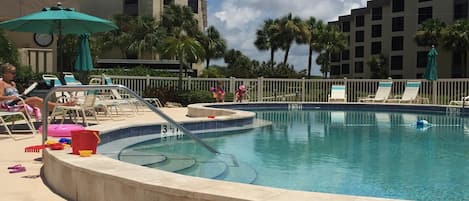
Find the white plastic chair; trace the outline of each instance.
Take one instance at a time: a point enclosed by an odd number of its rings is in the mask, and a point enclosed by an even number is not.
[[[388,99],[390,95],[392,90],[392,86],[393,82],[387,81],[386,81],[379,82],[378,87],[378,88],[375,95],[369,95],[368,97],[359,99],[359,102],[383,102]]]
[[[407,103],[412,103],[417,102],[419,90],[421,85],[421,82],[419,81],[408,81],[406,84],[406,86],[403,94],[401,98],[388,99],[384,101],[387,102]]]
[[[328,97],[328,102],[347,102],[346,92],[346,88],[345,85],[332,85],[331,92]]]
[[[78,116],[82,116],[83,122],[87,127],[89,125],[86,117],[88,112],[92,114],[96,122],[99,124],[99,121],[97,117],[97,113],[95,109],[96,95],[94,94],[88,93],[84,98],[84,102],[81,104],[76,105],[72,106],[55,106],[53,111],[51,115],[50,116],[50,121],[54,119],[56,116],[61,115],[62,117],[61,123],[63,123],[68,113],[68,112],[73,111],[75,114],[75,119],[72,120],[76,123]]]

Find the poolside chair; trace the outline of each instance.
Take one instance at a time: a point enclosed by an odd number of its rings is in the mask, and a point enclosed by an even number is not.
[[[331,92],[328,97],[328,102],[347,102],[346,92],[346,88],[345,85],[332,85]]]
[[[72,106],[55,106],[50,117],[49,123],[50,122],[58,116],[61,115],[62,117],[61,123],[63,123],[68,113],[72,111],[75,115],[75,118],[71,120],[77,123],[78,116],[81,116],[84,124],[87,126],[89,125],[87,119],[87,114],[91,114],[94,118],[97,123],[99,123],[95,106],[96,100],[96,95],[92,93],[88,93],[84,98],[84,102],[83,103]]]
[[[18,111],[7,111],[1,108],[0,113],[0,121],[8,135],[11,137],[15,140],[23,139],[31,137],[38,133],[34,126],[33,121],[30,114],[22,109]],[[22,120],[23,120],[25,124],[28,128],[27,130],[16,130],[18,129],[13,130],[13,128],[18,120]],[[30,132],[33,134],[32,135],[22,138],[18,138],[14,136],[13,135],[14,132]],[[21,97],[20,100],[21,101],[25,104],[23,99]],[[10,124],[11,128],[7,126]],[[16,118],[21,117],[21,119]]]
[[[408,81],[406,84],[404,92],[401,98],[388,99],[384,101],[386,102],[393,103],[391,102],[404,103],[416,103],[418,99],[418,95],[421,84],[421,82],[419,81]]]
[[[392,86],[393,83],[390,81],[381,81],[383,82],[379,82],[378,88],[375,95],[370,95],[365,98],[361,98],[360,97],[359,102],[384,102],[389,96],[391,92]]]
[[[68,85],[82,85],[82,83],[76,79],[72,73],[70,72],[63,72],[65,84]]]
[[[462,105],[467,106],[469,106],[469,96],[465,96],[467,97],[462,97],[461,100],[454,100],[450,101],[449,105],[453,105],[464,106]]]

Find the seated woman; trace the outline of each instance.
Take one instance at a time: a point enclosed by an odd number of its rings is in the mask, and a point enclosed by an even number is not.
[[[40,110],[43,106],[43,99],[39,97],[28,97],[24,98],[24,102],[18,100],[20,95],[16,87],[16,83],[13,81],[16,74],[16,68],[13,64],[6,63],[1,66],[2,78],[0,82],[0,108],[9,111],[18,111],[23,109],[30,114],[34,115],[39,122],[41,119],[41,114]],[[52,102],[48,102],[49,111],[52,111],[53,107],[60,105],[75,105],[75,102],[58,103]]]

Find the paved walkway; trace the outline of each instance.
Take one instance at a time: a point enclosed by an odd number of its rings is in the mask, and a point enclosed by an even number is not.
[[[31,138],[20,140],[14,140],[6,134],[0,134],[0,145],[1,149],[0,154],[0,187],[0,200],[17,201],[47,201],[66,200],[49,189],[40,176],[42,162],[35,160],[41,157],[41,152],[24,152],[25,147],[41,144],[41,135],[36,135]],[[190,119],[184,115],[188,112],[186,108],[164,108],[163,111],[176,120],[185,120]],[[130,116],[126,118],[130,121],[124,120],[116,120],[119,122],[131,122],[136,120],[138,121],[150,116],[155,119],[155,115],[150,112],[145,112],[135,116]],[[18,173],[9,173],[7,167],[20,164],[26,167],[26,171]],[[101,124],[112,123],[112,121],[109,120],[100,122]],[[30,135],[15,134],[15,136],[21,137]]]

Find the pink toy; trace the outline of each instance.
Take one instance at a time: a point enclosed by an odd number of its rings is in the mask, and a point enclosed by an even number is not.
[[[84,130],[84,128],[82,125],[74,124],[51,124],[49,125],[48,126],[48,136],[55,137],[71,137],[71,131],[76,130]],[[42,133],[42,126],[40,126],[38,130],[39,130],[40,133]]]

